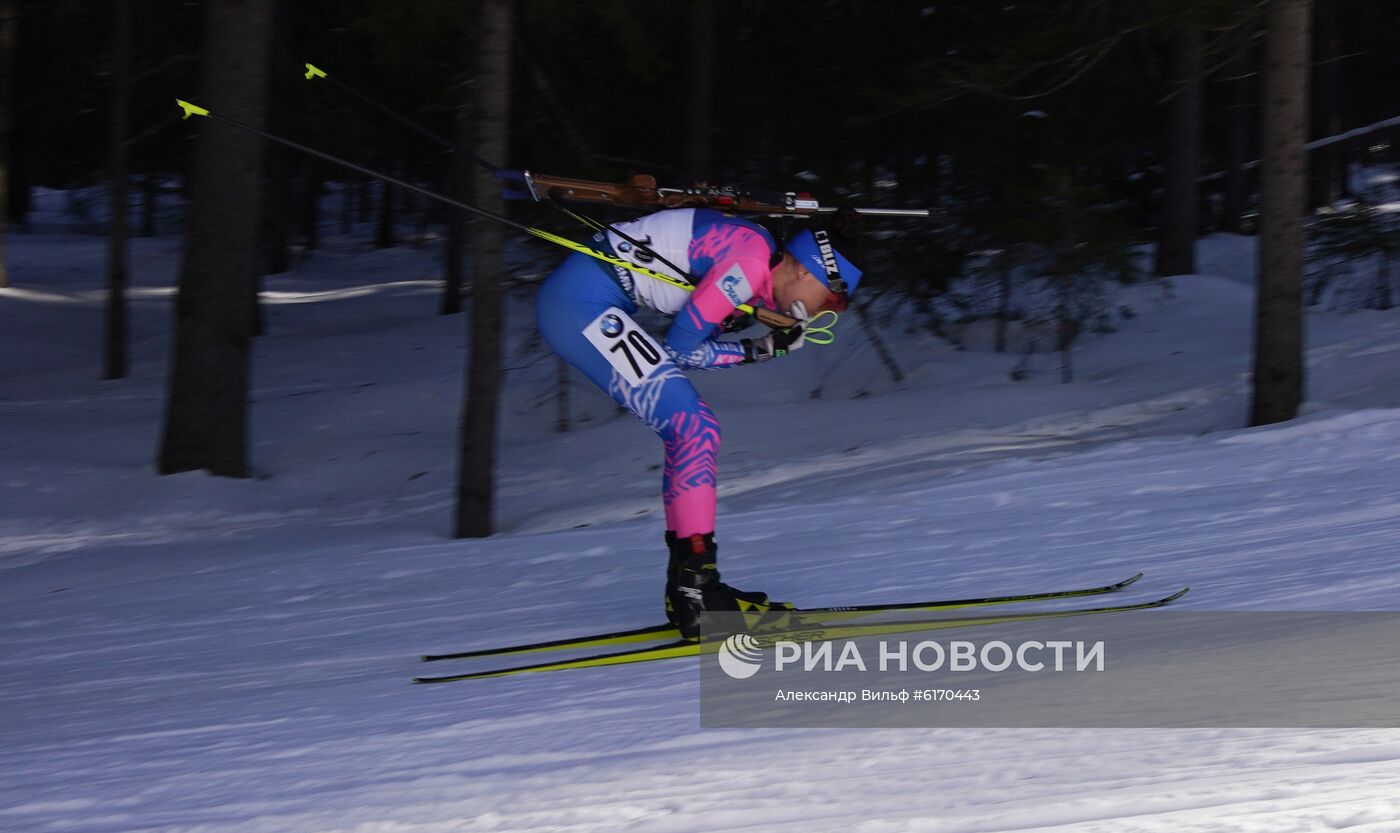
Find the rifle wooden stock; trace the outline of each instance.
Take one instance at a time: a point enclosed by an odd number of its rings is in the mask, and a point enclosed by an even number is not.
[[[646,175],[636,175],[624,183],[606,183],[526,172],[526,180],[535,199],[549,198],[569,201],[611,204],[621,206],[662,206],[654,177]]]
[[[551,198],[567,201],[599,203],[622,206],[664,208],[706,207],[735,212],[792,215],[807,215],[821,213],[816,200],[798,200],[795,195],[767,194],[725,186],[696,185],[687,189],[658,187],[654,176],[639,174],[622,183],[607,183],[525,172],[524,177],[535,199]]]
[[[821,205],[813,198],[792,193],[766,192],[700,183],[688,188],[659,187],[653,176],[639,174],[620,184],[561,177],[524,171],[513,177],[526,183],[534,200],[552,199],[575,202],[599,203],[627,207],[667,208],[706,207],[725,211],[773,216],[810,216],[837,212],[837,207]],[[857,214],[892,217],[941,217],[942,212],[936,209],[853,208]]]

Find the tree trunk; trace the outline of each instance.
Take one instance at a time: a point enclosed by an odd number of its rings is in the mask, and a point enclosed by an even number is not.
[[[314,159],[308,161],[305,179],[305,186],[302,207],[302,238],[306,252],[315,251],[319,245],[320,203],[323,190],[323,181],[320,164]]]
[[[156,231],[159,187],[156,173],[152,171],[145,174],[142,178],[142,211],[140,236],[144,238],[155,237]]]
[[[347,237],[353,233],[352,193],[352,186],[349,180],[343,180],[339,182],[338,195],[340,202],[340,234]]]
[[[860,178],[860,190],[866,202],[873,203],[877,202],[875,189],[876,167],[883,158],[882,142],[876,130],[872,129],[863,135],[864,145],[861,149],[859,162]]]
[[[373,202],[371,188],[372,188],[370,179],[366,177],[359,181],[358,194],[358,221],[362,223],[368,222],[373,215]]]
[[[478,222],[472,225],[473,282],[470,344],[464,412],[461,428],[455,532],[456,537],[486,537],[493,531],[495,445],[501,375],[503,227],[495,223]],[[512,28],[511,0],[484,0],[482,5],[476,89],[477,156],[506,164],[508,151]],[[476,180],[478,206],[499,213],[505,209],[491,173],[479,170]]]
[[[268,171],[264,188],[265,201],[263,209],[265,213],[263,225],[264,232],[262,248],[265,254],[265,266],[260,269],[264,274],[284,274],[288,269],[288,174],[290,150],[279,146],[265,150]]]
[[[419,210],[418,195],[406,189],[390,189],[398,193],[400,200],[398,212],[405,220],[414,222],[416,229],[408,235],[409,247],[415,250],[421,249],[426,236],[426,229],[425,212]],[[400,177],[412,183],[415,179],[409,165],[405,164],[400,167]]]
[[[1079,326],[1073,315],[1075,268],[1072,263],[1072,257],[1078,237],[1077,230],[1077,214],[1072,179],[1067,175],[1059,189],[1059,202],[1063,209],[1063,225],[1055,259],[1054,274],[1057,301],[1055,313],[1056,337],[1056,347],[1061,357],[1061,383],[1066,384],[1073,383],[1072,347],[1077,339]]]
[[[1249,151],[1252,116],[1252,83],[1249,77],[1251,65],[1248,51],[1242,48],[1226,69],[1225,137],[1224,160],[1226,170],[1223,186],[1223,213],[1221,225],[1225,231],[1240,234],[1244,232],[1243,218],[1247,199],[1247,178],[1244,166],[1250,160]]]
[[[395,231],[395,198],[394,189],[386,183],[380,183],[380,212],[375,247],[380,249],[394,247],[397,242]],[[385,169],[389,169],[386,164]]]
[[[996,321],[994,350],[998,353],[1006,353],[1011,309],[1012,285],[1012,270],[1009,253],[1005,253],[997,257],[998,309]]]
[[[18,0],[0,0],[0,287],[9,286],[8,269],[4,243],[8,210],[10,202],[9,187],[10,172],[9,167],[12,136],[12,76],[16,51],[16,29],[18,22]]]
[[[285,274],[293,265],[292,249],[298,213],[296,209],[295,177],[302,164],[302,156],[281,145],[275,145],[265,149],[265,182],[262,192],[263,200],[265,267],[259,270],[257,280],[260,292],[263,276]],[[291,3],[286,0],[272,0],[273,12],[269,64],[270,78],[281,79],[300,69],[293,56],[295,49],[289,40],[292,26]],[[283,134],[285,126],[300,116],[290,110],[279,91],[283,84],[278,83],[269,90],[266,119],[271,131]],[[263,335],[263,320],[254,295],[254,331],[256,335]]]
[[[1066,385],[1073,382],[1072,348],[1077,336],[1078,326],[1071,315],[1072,305],[1072,277],[1061,272],[1058,276],[1057,290],[1058,300],[1056,312],[1056,348],[1060,354],[1061,364],[1061,382]]]
[[[256,272],[260,267],[258,248],[260,198],[257,190],[263,181],[263,142],[259,138],[212,121],[202,121],[190,178],[184,252],[175,307],[174,350],[158,468],[162,474],[201,469],[220,476],[247,477],[248,405],[250,378],[250,327]],[[209,0],[205,24],[204,89],[199,101],[213,111],[255,126],[265,124],[272,0]]]
[[[1345,58],[1337,12],[1338,2],[1322,2],[1315,7],[1314,36],[1316,68],[1311,88],[1310,117],[1313,139],[1342,133],[1343,90],[1342,75]],[[1310,184],[1310,207],[1319,208],[1334,205],[1343,195],[1345,153],[1341,145],[1331,145],[1313,150],[1309,168]]]
[[[128,233],[128,101],[130,84],[131,26],[131,0],[113,0],[112,9],[114,20],[112,51],[113,60],[109,106],[109,138],[110,150],[109,173],[110,218],[108,230],[107,299],[106,310],[104,380],[125,378],[128,371],[128,322],[126,296],[128,265],[127,241]]]
[[[1305,149],[1308,124],[1307,109],[1311,0],[1271,0],[1267,11],[1264,72],[1261,191],[1262,201],[1251,425],[1263,425],[1295,418],[1304,395],[1303,324],[1303,219],[1307,195],[1307,159]]]
[[[248,287],[248,332],[254,337],[260,337],[266,334],[266,321],[260,299],[265,279],[261,268],[262,259],[257,257]]]
[[[902,384],[905,377],[892,352],[880,334],[880,328],[871,320],[863,307],[855,306],[854,311],[861,328],[874,349],[881,363],[890,374],[893,382],[897,384]]]
[[[444,286],[439,313],[445,315],[461,312],[463,276],[463,259],[469,222],[465,212],[451,207],[445,217],[446,232],[444,244]],[[472,176],[471,162],[465,149],[473,147],[472,126],[472,101],[476,84],[464,80],[459,89],[460,95],[455,126],[457,149],[452,155],[449,165],[449,194],[459,200],[468,201],[469,182]],[[476,37],[469,33],[467,40],[472,45],[467,54],[475,54]]]
[[[1174,33],[1170,65],[1173,93],[1168,106],[1167,141],[1165,160],[1162,219],[1156,256],[1155,273],[1160,276],[1195,273],[1195,240],[1197,231],[1198,185],[1201,124],[1201,72],[1202,56],[1201,35],[1198,29],[1189,26]]]
[[[712,113],[715,41],[714,32],[714,7],[705,0],[692,0],[689,10],[689,68],[687,111],[690,115],[686,138],[686,174],[697,181],[712,181],[711,137],[714,129]]]
[[[910,117],[894,121],[896,150],[895,158],[896,172],[896,188],[895,205],[905,207],[912,205],[911,197],[916,187],[914,182],[915,174],[913,140],[909,131]]]

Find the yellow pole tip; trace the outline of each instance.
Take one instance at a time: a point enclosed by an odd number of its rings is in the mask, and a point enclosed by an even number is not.
[[[308,81],[314,78],[326,78],[327,74],[322,70],[310,63],[306,63],[306,72],[305,77]]]
[[[180,99],[176,99],[177,103],[184,111],[182,118],[187,119],[194,115],[209,116],[209,110]]]

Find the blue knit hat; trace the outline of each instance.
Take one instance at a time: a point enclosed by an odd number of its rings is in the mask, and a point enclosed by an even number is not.
[[[809,272],[836,294],[850,296],[854,291],[864,272],[833,248],[826,230],[803,230],[786,244],[785,251],[790,254]]]

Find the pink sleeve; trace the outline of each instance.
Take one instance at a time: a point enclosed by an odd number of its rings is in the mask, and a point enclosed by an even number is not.
[[[736,308],[757,298],[771,305],[772,293],[769,245],[759,233],[740,225],[715,225],[693,243],[691,249],[691,263],[710,261],[711,265],[706,271],[686,305],[678,311],[667,337],[667,346],[677,353],[690,353],[713,339],[725,319],[734,313]]]

